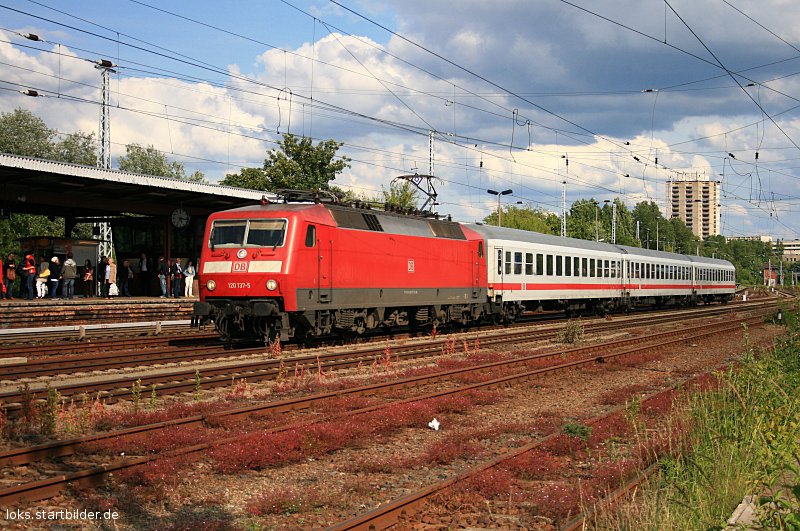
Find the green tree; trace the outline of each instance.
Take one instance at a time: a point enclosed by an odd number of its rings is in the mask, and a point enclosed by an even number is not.
[[[269,149],[263,168],[263,177],[252,169],[243,170],[238,174],[228,175],[220,184],[269,191],[281,189],[314,190],[342,191],[333,186],[329,183],[349,165],[350,158],[343,156],[336,159],[336,153],[343,144],[332,140],[323,141],[314,146],[311,139],[306,137],[300,138],[287,133],[277,142],[280,149]]]
[[[52,129],[48,128],[44,121],[29,111],[18,108],[9,113],[0,113],[0,152],[17,155],[49,159],[53,159],[53,140],[55,133]]]
[[[577,200],[571,205],[569,214],[567,220],[567,234],[569,237],[587,240],[595,240],[601,237],[600,232],[600,228],[599,203],[593,198],[589,200]]]
[[[405,209],[416,209],[418,197],[418,192],[409,181],[405,181],[401,182],[392,182],[388,191],[382,188],[383,202],[386,208],[391,207]]]
[[[96,153],[96,145],[94,133],[75,132],[68,135],[62,140],[53,146],[53,158],[60,161],[90,166],[94,166],[97,160]]]
[[[514,228],[547,234],[556,234],[560,233],[560,219],[556,214],[540,209],[528,206],[522,207],[517,207],[513,205],[508,205],[502,208],[502,227]],[[498,225],[498,213],[495,211],[484,218],[483,222],[488,225]],[[559,227],[555,231],[554,227]]]
[[[640,239],[643,247],[653,249],[662,248],[661,244],[656,242],[656,240],[665,240],[664,236],[662,232],[667,227],[667,220],[664,218],[655,202],[651,201],[647,202],[644,201],[637,204],[633,210],[633,221],[639,223],[639,231]]]
[[[264,170],[260,168],[242,168],[238,174],[228,174],[225,178],[220,181],[220,184],[242,188],[256,190],[268,190],[268,183],[267,176]]]
[[[614,209],[613,205],[616,204],[616,244],[632,246],[640,246],[640,242],[635,237],[635,225],[632,214],[623,201],[616,197],[613,201],[604,202],[598,213],[598,229],[597,234],[602,241],[610,243],[614,243],[612,240],[614,220]],[[585,214],[586,210],[581,211]]]
[[[187,177],[182,163],[174,161],[170,162],[164,154],[156,149],[151,145],[145,148],[136,143],[131,143],[126,146],[126,155],[119,157],[119,169],[125,171],[147,175],[169,177],[200,182],[206,182],[203,173],[198,171],[194,172],[191,176]]]

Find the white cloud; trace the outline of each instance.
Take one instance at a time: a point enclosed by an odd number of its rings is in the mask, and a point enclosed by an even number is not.
[[[438,3],[410,0],[385,4],[395,13],[397,31],[464,68],[459,69],[392,35],[383,44],[369,38],[317,32],[317,42],[304,42],[286,51],[274,49],[228,58],[228,79],[206,72],[200,75],[223,83],[168,80],[120,68],[122,76],[112,79],[112,136],[115,158],[130,141],[153,146],[216,180],[239,166],[259,166],[281,132],[289,132],[345,142],[341,153],[354,158],[352,166],[335,180],[341,186],[376,196],[397,174],[428,171],[430,151],[427,130],[434,129],[433,155],[442,207],[458,218],[474,220],[489,214],[495,204],[485,191],[487,187],[513,188],[518,198],[551,208],[560,202],[561,180],[568,180],[568,199],[624,197],[629,206],[642,199],[663,203],[666,180],[686,173],[724,180],[725,186],[742,187],[756,170],[752,154],[760,150],[759,171],[770,174],[769,190],[797,190],[793,167],[784,167],[797,153],[786,136],[800,141],[800,128],[791,109],[800,81],[793,73],[795,62],[746,72],[776,90],[748,86],[749,93],[778,120],[785,135],[772,124],[729,77],[718,77],[721,69],[571,7],[519,1]],[[43,117],[50,126],[65,132],[98,130],[99,73],[66,46],[53,48],[60,56],[0,43],[0,68],[4,88],[39,87],[56,97],[33,99],[10,92],[0,99],[0,112],[23,106]],[[680,2],[672,4],[732,69],[747,69],[797,54],[724,4]],[[667,42],[707,58],[706,52],[662,5],[604,0],[586,7],[650,35],[663,38],[665,21]],[[800,4],[779,0],[764,3],[747,0],[736,5],[787,39],[796,38]],[[755,210],[746,202],[726,203],[731,227]],[[330,7],[317,15],[353,22],[354,17]],[[202,60],[204,36],[197,34],[197,58]],[[96,104],[70,102],[64,95],[91,101]],[[641,94],[646,87],[661,88],[659,93]],[[466,72],[465,68],[493,82],[488,83]],[[407,62],[381,52],[382,46]],[[522,98],[503,92],[498,86],[510,89]],[[740,224],[760,223],[756,216]],[[220,162],[205,163],[184,156]],[[730,151],[738,158],[725,160]]]

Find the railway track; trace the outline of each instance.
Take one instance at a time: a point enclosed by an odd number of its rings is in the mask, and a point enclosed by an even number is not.
[[[371,531],[385,529],[406,520],[411,516],[421,511],[432,498],[459,484],[479,477],[487,471],[543,446],[555,439],[560,433],[554,432],[532,443],[520,447],[472,467],[455,476],[426,487],[360,515],[328,527],[327,531]],[[592,426],[624,411],[625,406],[619,406],[601,416],[583,422],[588,426]],[[583,514],[569,522],[567,527],[559,527],[560,531],[581,529],[588,514]],[[644,398],[639,402],[644,406],[648,402],[685,384],[685,380],[677,385]],[[636,483],[631,483],[622,488],[619,493],[615,493],[617,498],[623,496],[627,491],[636,487],[645,478],[641,477]],[[652,465],[653,470],[657,470],[657,465]]]
[[[700,340],[711,335],[741,331],[741,322],[754,324],[763,323],[763,315],[757,315],[683,330],[680,335],[673,331],[650,336],[646,342],[639,338],[634,339],[635,346],[625,346],[632,341],[628,340],[551,353],[547,353],[411,378],[285,400],[263,405],[250,406],[213,414],[214,418],[240,418],[255,414],[276,413],[308,408],[315,404],[344,396],[372,395],[396,389],[403,389],[448,380],[475,371],[496,373],[501,368],[523,367],[523,371],[408,399],[413,401],[481,389],[500,387],[543,376],[558,371],[574,369],[627,355],[655,349],[661,349],[683,342]],[[0,491],[0,504],[5,506],[47,498],[62,490],[69,484],[85,486],[98,484],[106,474],[151,461],[160,456],[145,456],[131,459],[125,459],[105,465],[19,485]],[[201,415],[182,419],[66,441],[59,441],[37,447],[13,450],[0,455],[0,464],[7,466],[24,464],[47,457],[71,455],[79,445],[105,438],[147,433],[152,434],[169,427],[208,423],[209,418]],[[602,351],[600,355],[586,355],[579,359],[525,371],[525,363],[546,357],[562,356],[562,352],[570,356],[591,348]],[[180,449],[166,455],[186,454],[207,450],[213,443],[207,443]],[[386,406],[381,405],[342,414],[350,416]],[[215,441],[213,445],[223,444],[227,441]],[[289,429],[290,425],[275,430]],[[616,344],[615,352],[609,351]]]
[[[163,347],[170,345],[178,345],[191,346],[204,341],[218,341],[219,336],[215,333],[198,331],[188,327],[183,332],[167,331],[160,335],[146,336],[119,336],[112,339],[91,339],[84,341],[50,341],[45,338],[35,339],[31,342],[21,341],[0,344],[0,359],[7,358],[25,358],[29,360],[38,362],[49,357],[77,354],[95,353],[137,348],[141,349]]]
[[[323,352],[289,358],[244,360],[199,368],[194,364],[189,367],[161,370],[156,373],[115,375],[90,382],[52,385],[65,400],[83,395],[100,395],[109,402],[131,398],[135,392],[134,387],[149,389],[155,388],[158,396],[194,392],[198,386],[207,389],[228,386],[235,379],[246,379],[251,382],[276,379],[287,368],[300,370],[314,368],[326,371],[350,368],[372,363],[385,355],[386,346],[376,346],[356,350]],[[5,381],[36,376],[48,376],[71,372],[97,370],[98,365],[105,369],[131,367],[131,361],[113,354],[109,356],[91,357],[62,361],[55,359],[36,364],[12,364],[0,367],[0,378]],[[489,336],[480,336],[481,346],[499,346],[553,339],[561,329],[551,327],[546,329],[505,329]],[[463,352],[463,343],[449,344],[453,339],[440,339],[414,344],[391,347],[391,356],[399,361],[440,355],[445,348]],[[642,316],[614,321],[597,320],[586,324],[588,331],[596,333],[609,330],[619,331],[625,327],[639,326],[643,321],[650,325],[671,321],[676,318],[673,314],[658,316]],[[28,393],[45,393],[46,387],[31,385],[27,390],[22,388],[11,391],[0,392],[0,402],[5,403],[7,411],[12,416],[21,409],[22,402],[28,399]],[[195,361],[190,352],[170,352],[164,356],[154,353],[130,354],[135,363],[171,363],[188,359]],[[699,318],[733,312],[722,308],[711,308],[694,315]],[[244,349],[236,352],[236,356],[265,355],[264,347],[256,349]],[[223,350],[198,351],[198,357],[221,357]],[[630,341],[641,341],[637,338]]]
[[[0,330],[0,346],[10,346],[22,344],[35,345],[58,342],[65,343],[71,343],[79,345],[92,340],[101,340],[111,338],[118,339],[122,337],[134,338],[165,334],[170,335],[184,335],[197,329],[190,328],[190,320],[180,320],[172,321],[161,321],[110,323],[79,325],[69,325],[48,327],[10,328]]]

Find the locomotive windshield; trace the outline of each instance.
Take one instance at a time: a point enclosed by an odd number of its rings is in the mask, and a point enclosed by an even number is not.
[[[286,228],[286,220],[278,219],[256,219],[254,220],[216,220],[213,224],[209,244],[212,248],[219,247],[277,247],[283,245]]]

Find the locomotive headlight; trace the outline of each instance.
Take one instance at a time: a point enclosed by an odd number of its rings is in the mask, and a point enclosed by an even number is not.
[[[266,282],[266,286],[267,290],[272,291],[276,290],[278,285],[276,280],[271,279]]]
[[[209,279],[206,283],[206,288],[210,291],[214,291],[216,288],[216,283],[213,279]]]

